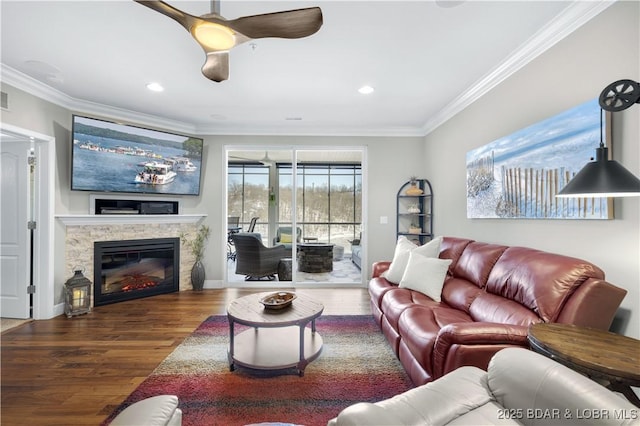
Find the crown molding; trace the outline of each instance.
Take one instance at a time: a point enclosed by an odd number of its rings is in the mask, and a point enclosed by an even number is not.
[[[440,126],[490,91],[502,82],[563,39],[572,33],[616,2],[618,0],[596,0],[594,1],[577,1],[572,3],[561,13],[535,34],[510,56],[443,108],[440,112],[429,119],[422,128],[422,134],[426,136]]]
[[[249,129],[237,127],[221,127],[209,124],[209,125],[198,126],[197,131],[199,135],[234,136],[291,136],[314,137],[423,137],[425,135],[419,126],[411,127],[395,127],[377,128],[373,127],[357,128],[300,127],[299,129],[271,127],[253,127]]]
[[[0,64],[1,80],[6,83],[37,97],[71,110],[149,126],[196,135],[253,135],[268,136],[272,135],[313,136],[388,136],[407,137],[426,136],[480,98],[523,67],[616,2],[618,0],[594,0],[592,1],[574,1],[563,11],[501,63],[458,96],[436,114],[428,119],[423,126],[414,128],[354,129],[347,130],[322,128],[302,128],[298,130],[266,128],[248,130],[244,127],[222,129],[213,125],[202,126],[91,102],[71,97],[4,64]]]
[[[39,98],[72,111],[80,111],[84,114],[106,117],[125,122],[133,122],[152,127],[183,132],[189,134],[196,134],[196,127],[192,124],[133,111],[74,98],[4,64],[0,64],[1,81]]]

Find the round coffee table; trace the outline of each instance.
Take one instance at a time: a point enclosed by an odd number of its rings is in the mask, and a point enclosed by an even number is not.
[[[320,355],[323,344],[322,336],[316,332],[315,321],[322,313],[324,308],[323,304],[302,294],[296,294],[297,297],[289,307],[279,310],[266,309],[260,302],[262,298],[274,292],[266,292],[249,295],[232,301],[227,307],[230,341],[228,355],[231,371],[234,371],[236,366],[260,370],[295,370],[299,376],[303,376],[305,367]],[[235,324],[253,327],[235,334]],[[309,329],[306,324],[311,324]]]

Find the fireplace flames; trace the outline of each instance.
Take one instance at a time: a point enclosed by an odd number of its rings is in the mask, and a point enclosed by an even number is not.
[[[148,288],[157,286],[161,280],[159,278],[151,276],[135,274],[136,275],[129,275],[125,276],[121,282],[122,286],[121,291],[125,292]]]

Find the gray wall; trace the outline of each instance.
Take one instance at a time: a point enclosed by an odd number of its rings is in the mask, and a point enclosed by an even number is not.
[[[615,323],[620,332],[636,338],[640,337],[640,259],[639,198],[615,199],[615,221],[550,220],[466,219],[465,155],[468,151],[596,97],[611,82],[624,78],[640,81],[639,2],[618,2],[552,48],[479,100],[426,137],[425,163],[436,194],[435,213],[437,233],[462,236],[482,241],[533,247],[589,260],[602,268],[610,282],[628,290],[620,315],[622,323]],[[613,156],[638,177],[640,169],[640,104],[613,115]]]

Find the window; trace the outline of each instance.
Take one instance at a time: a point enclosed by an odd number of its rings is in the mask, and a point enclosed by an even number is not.
[[[296,222],[298,226],[302,228],[304,237],[314,237],[319,240],[349,247],[348,241],[353,240],[360,233],[362,189],[362,176],[360,164],[297,164],[297,189]],[[292,169],[291,165],[278,164],[279,192],[279,224],[287,224],[291,222]]]
[[[260,217],[262,222],[267,222],[269,201],[269,167],[261,165],[247,164],[229,164],[228,171],[228,207],[227,216],[240,216],[240,226],[246,229],[248,226],[252,217]],[[267,225],[258,223],[254,231],[266,235],[267,229]]]

